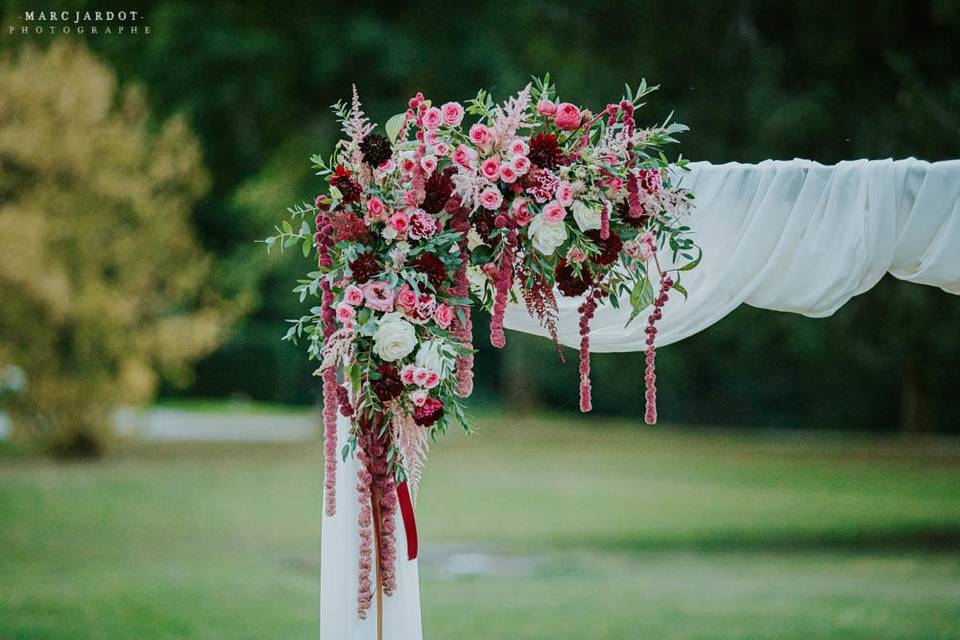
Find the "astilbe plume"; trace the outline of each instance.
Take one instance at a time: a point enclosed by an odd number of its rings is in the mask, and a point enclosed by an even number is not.
[[[495,285],[495,294],[490,327],[490,340],[492,345],[497,348],[502,348],[507,344],[503,326],[509,290],[513,282],[513,265],[517,240],[516,230],[512,227],[502,242],[498,273]]]
[[[662,316],[662,308],[668,299],[668,291],[674,284],[672,278],[665,274],[661,273],[659,294],[654,301],[654,309],[648,317],[648,324],[645,330],[647,334],[646,344],[645,395],[646,404],[645,409],[645,422],[650,425],[657,423],[656,389],[655,356],[655,342],[657,331],[655,324]]]
[[[473,361],[471,305],[459,305],[451,326],[451,333],[466,349],[464,355],[459,356],[455,362],[456,382],[455,392],[461,397],[469,397],[473,389]],[[469,281],[467,273],[469,254],[464,240],[460,255],[461,265],[455,275],[451,293],[458,298],[465,299],[469,296]],[[470,228],[469,212],[455,197],[447,203],[447,211],[451,213],[450,228],[461,233],[465,237]]]
[[[342,129],[352,143],[353,149],[353,162],[354,166],[358,166],[362,163],[363,157],[361,146],[365,138],[372,132],[375,127],[365,115],[362,109],[355,83],[352,87],[352,99],[351,108],[348,113],[342,124]]]
[[[429,449],[429,430],[421,427],[415,423],[411,416],[403,412],[394,402],[386,408],[391,414],[391,432],[393,440],[397,445],[403,458],[403,466],[413,499],[416,500],[418,490]]]
[[[507,144],[521,127],[528,126],[527,113],[531,98],[530,97],[531,84],[529,83],[516,95],[506,100],[502,106],[496,107],[492,131],[495,146],[501,147]]]

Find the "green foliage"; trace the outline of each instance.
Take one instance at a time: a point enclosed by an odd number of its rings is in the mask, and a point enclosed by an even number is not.
[[[230,316],[223,302],[206,288],[211,259],[200,248],[189,220],[190,208],[208,187],[200,147],[183,118],[172,118],[155,129],[148,125],[149,116],[142,93],[132,88],[118,94],[113,73],[78,44],[62,40],[43,52],[31,48],[0,58],[0,274],[0,365],[17,365],[27,374],[25,388],[5,401],[17,434],[58,453],[97,454],[109,438],[111,413],[118,404],[138,404],[150,400],[160,374],[185,381],[188,364],[219,345]]]

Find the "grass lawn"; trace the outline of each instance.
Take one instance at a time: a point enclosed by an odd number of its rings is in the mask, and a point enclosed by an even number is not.
[[[655,639],[758,638],[931,639],[960,637],[960,446],[957,442],[880,440],[846,436],[699,433],[598,419],[526,418],[484,414],[475,438],[454,435],[435,445],[421,492],[418,515],[424,553],[422,572],[425,635],[429,639]],[[30,460],[0,450],[0,639],[11,638],[316,638],[322,457],[320,445],[146,444],[128,447],[102,464],[67,464]],[[465,551],[482,551],[492,571],[462,571],[454,561]]]

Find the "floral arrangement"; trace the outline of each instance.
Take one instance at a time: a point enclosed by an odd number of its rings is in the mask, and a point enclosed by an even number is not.
[[[358,612],[364,618],[375,590],[370,575],[376,565],[377,595],[395,590],[394,513],[415,494],[429,445],[454,420],[470,430],[462,402],[473,390],[471,306],[478,304],[491,312],[490,341],[497,348],[505,346],[504,314],[508,304],[522,301],[557,343],[557,295],[580,298],[580,409],[591,410],[589,322],[599,304],[630,304],[629,323],[647,309],[646,422],[656,422],[655,349],[656,324],[671,290],[686,296],[679,275],[699,263],[699,250],[681,222],[693,196],[676,182],[674,168],[685,169],[684,159],[671,164],[661,150],[687,127],[670,121],[652,128],[638,128],[634,117],[645,96],[656,88],[643,84],[595,114],[559,99],[548,77],[536,80],[498,106],[484,90],[463,105],[452,101],[438,106],[419,93],[378,133],[363,112],[355,87],[352,102],[333,105],[344,135],[328,158],[313,156],[313,166],[329,185],[313,202],[290,208],[292,222],[285,220],[266,244],[283,248],[300,244],[305,256],[318,255],[318,265],[295,289],[303,300],[314,295],[321,303],[290,325],[286,339],[305,338],[323,385],[327,515],[336,510],[337,412],[351,419],[350,435],[338,453],[357,455],[362,467],[358,477],[361,547]]]

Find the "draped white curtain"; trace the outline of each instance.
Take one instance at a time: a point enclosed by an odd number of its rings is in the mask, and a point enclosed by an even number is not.
[[[935,286],[960,295],[960,160],[932,163],[910,159],[842,162],[831,167],[805,160],[763,162],[757,165],[693,163],[683,183],[695,192],[697,204],[689,222],[705,255],[698,269],[682,274],[689,300],[673,293],[658,324],[658,347],[675,342],[705,329],[742,304],[817,317],[830,315],[851,298],[873,287],[886,272],[907,281]],[[375,609],[362,622],[356,614],[357,565],[358,561],[356,460],[341,464],[337,474],[338,514],[323,521],[321,600],[321,639],[326,640],[366,640],[376,638]],[[384,640],[420,640],[421,631],[417,564],[406,560],[400,552],[397,593],[384,601]],[[619,311],[608,305],[598,309],[592,324],[591,349],[598,352],[640,351],[646,348],[643,317],[625,327],[630,305],[624,303]],[[579,345],[577,308],[580,300],[560,297],[560,340],[571,346]],[[511,306],[505,319],[508,328],[544,336],[545,332],[522,306]],[[404,550],[403,527],[398,524],[398,549]],[[340,438],[345,438],[346,420],[339,424]]]

